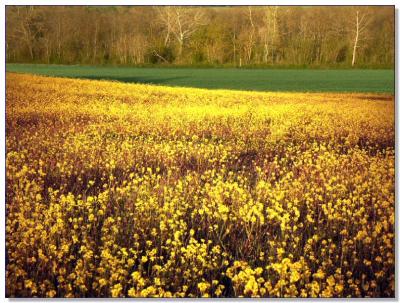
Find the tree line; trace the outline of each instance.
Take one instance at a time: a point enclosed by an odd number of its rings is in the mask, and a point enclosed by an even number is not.
[[[388,6],[125,6],[6,6],[6,62],[62,64],[99,64],[144,65],[148,64],[254,66],[335,66],[392,67],[394,63],[394,6]]]

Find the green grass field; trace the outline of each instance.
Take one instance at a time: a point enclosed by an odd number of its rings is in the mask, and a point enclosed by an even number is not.
[[[365,92],[394,93],[394,74],[393,70],[352,69],[342,70],[284,69],[258,69],[212,68],[208,69],[190,68],[147,68],[123,67],[77,66],[30,64],[6,64],[6,70],[10,72],[29,73],[52,76],[88,79],[98,79],[114,80],[124,82],[154,84],[170,86],[196,87],[214,89],[225,89],[269,91],[336,92]]]

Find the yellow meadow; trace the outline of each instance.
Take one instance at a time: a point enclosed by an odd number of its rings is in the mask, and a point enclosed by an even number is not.
[[[6,272],[7,294],[12,297],[349,297],[394,297],[394,103],[392,97],[369,94],[266,93],[178,88],[112,82],[53,78],[7,73],[6,170],[6,227],[7,263]]]

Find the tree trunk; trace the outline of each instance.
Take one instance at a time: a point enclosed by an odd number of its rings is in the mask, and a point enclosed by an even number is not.
[[[59,18],[57,25],[58,25],[57,30],[57,54],[58,60],[60,63],[61,59],[61,36],[62,34],[61,29],[61,25],[60,20]]]
[[[234,66],[237,66],[236,57],[236,35],[234,31],[232,40],[233,50],[233,60]]]
[[[267,42],[266,43],[267,39],[266,41],[267,38],[265,38],[264,49],[264,63],[268,64],[266,63],[268,63],[269,50],[269,46]]]
[[[34,58],[33,48],[31,44],[32,43],[28,43],[28,46],[31,59],[33,62]]]
[[[277,6],[275,6],[273,13],[273,25],[272,42],[272,47],[271,52],[272,62],[273,64],[275,60],[275,56],[276,38],[276,34],[277,28],[276,30],[277,24]]]
[[[356,51],[358,46],[359,32],[359,13],[357,10],[356,17],[356,33],[354,41],[353,53],[352,58],[352,66],[356,65],[355,64],[356,55]]]
[[[247,53],[247,63],[250,65],[253,52],[254,37],[255,31],[255,27],[253,22],[251,6],[248,7],[249,11],[249,19],[251,27],[249,38]]]
[[[178,56],[181,61],[181,59],[183,51],[184,36],[183,33],[180,33],[178,41],[179,47],[178,52]]]
[[[98,29],[98,25],[96,22],[95,27],[94,39],[93,56],[93,63],[97,62],[96,61],[97,53],[97,37]]]

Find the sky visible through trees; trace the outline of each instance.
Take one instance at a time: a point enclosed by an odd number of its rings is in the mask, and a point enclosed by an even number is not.
[[[393,67],[394,57],[394,6],[199,6],[12,6],[6,8],[6,50],[7,62],[66,64],[108,64],[131,65],[162,64],[211,66],[215,65],[238,66],[291,66],[368,67],[387,68]]]

